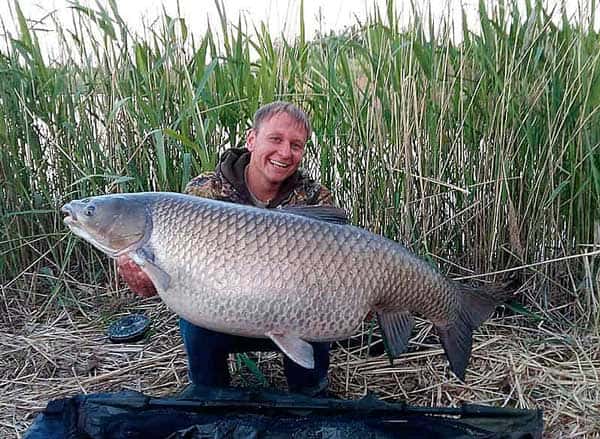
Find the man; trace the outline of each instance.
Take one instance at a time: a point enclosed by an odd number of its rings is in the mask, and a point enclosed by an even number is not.
[[[247,135],[246,148],[230,149],[224,153],[215,171],[198,176],[190,181],[185,190],[187,194],[264,208],[272,208],[288,205],[333,205],[332,196],[329,190],[310,179],[299,170],[306,143],[311,134],[311,127],[307,116],[301,109],[290,103],[277,101],[263,106],[255,114],[253,124]],[[193,386],[228,386],[230,379],[227,364],[228,354],[234,352],[279,350],[271,340],[247,338],[220,333],[196,326],[180,318],[180,329],[188,358],[189,376]],[[325,394],[328,384],[327,372],[329,364],[329,343],[311,343],[314,351],[315,369],[305,369],[284,356],[284,370],[290,391],[315,396]],[[132,290],[143,296],[151,295],[152,289],[144,280],[140,280],[139,270],[129,261],[121,260],[120,271]]]

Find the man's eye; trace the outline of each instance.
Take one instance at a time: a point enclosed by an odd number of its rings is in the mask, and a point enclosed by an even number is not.
[[[278,143],[282,140],[281,139],[280,137],[272,137],[271,140],[272,141],[276,143]]]

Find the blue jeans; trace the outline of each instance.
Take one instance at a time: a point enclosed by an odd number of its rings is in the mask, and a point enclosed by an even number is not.
[[[205,386],[220,387],[225,387],[229,385],[230,379],[227,363],[227,358],[229,353],[253,351],[275,351],[280,349],[269,339],[264,339],[241,337],[217,332],[200,327],[180,318],[180,329],[188,360],[188,374],[192,384]],[[328,372],[330,343],[322,342],[312,342],[314,353],[315,369],[307,369],[300,366],[284,355],[284,371],[290,391],[315,396],[324,393],[328,385],[327,372]]]

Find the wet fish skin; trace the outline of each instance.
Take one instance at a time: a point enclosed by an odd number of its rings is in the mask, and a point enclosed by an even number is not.
[[[472,345],[471,332],[493,312],[500,299],[449,280],[400,244],[357,227],[326,222],[280,209],[267,210],[180,194],[159,192],[109,195],[69,203],[62,208],[68,215],[64,220],[72,231],[113,257],[129,255],[152,280],[160,296],[173,311],[194,324],[217,331],[252,337],[270,337],[295,361],[305,367],[312,367],[312,349],[306,341],[329,341],[343,339],[353,335],[369,310],[376,312],[393,356],[397,356],[405,349],[413,326],[413,314],[425,315],[436,327],[453,372],[463,380]],[[93,210],[91,217],[84,213]]]

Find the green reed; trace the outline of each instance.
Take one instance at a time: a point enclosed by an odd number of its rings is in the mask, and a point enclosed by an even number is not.
[[[0,57],[0,280],[6,285],[18,276],[49,268],[54,273],[81,271],[80,278],[97,283],[98,272],[89,275],[89,262],[103,260],[93,251],[66,238],[57,207],[70,198],[116,191],[181,190],[190,177],[214,167],[219,153],[228,146],[242,146],[253,112],[263,103],[276,99],[293,100],[309,111],[315,131],[304,166],[334,191],[339,203],[350,211],[353,222],[402,242],[446,271],[459,276],[496,271],[597,250],[599,242],[600,174],[600,39],[593,27],[595,10],[584,22],[563,17],[554,23],[540,1],[526,1],[526,11],[518,11],[515,0],[504,0],[492,6],[482,1],[479,6],[480,33],[463,26],[461,41],[455,41],[451,31],[461,23],[434,22],[429,14],[415,11],[409,28],[401,28],[392,0],[383,11],[374,10],[367,23],[310,39],[305,34],[302,7],[299,16],[301,34],[292,41],[271,33],[264,25],[249,25],[243,18],[227,16],[224,5],[218,2],[221,22],[200,36],[191,35],[187,21],[166,15],[139,35],[131,32],[111,0],[105,8],[73,7],[70,31],[51,14],[44,23],[60,36],[60,56],[53,60],[39,48],[42,35],[26,19],[14,3],[19,35],[7,35]],[[588,256],[513,271],[533,289],[529,305],[543,312],[567,303],[566,317],[599,327],[598,257]]]

